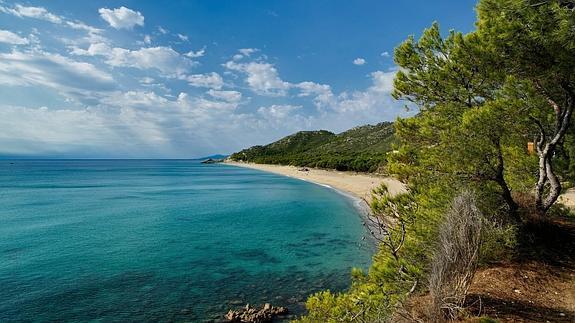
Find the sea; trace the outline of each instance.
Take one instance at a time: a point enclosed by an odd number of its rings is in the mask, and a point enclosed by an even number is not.
[[[241,308],[247,303],[257,306],[266,303],[287,307],[294,316],[305,312],[304,303],[309,295],[322,290],[341,291],[350,286],[350,272],[353,267],[368,269],[375,245],[367,238],[360,211],[353,200],[332,189],[304,181],[255,170],[223,164],[202,164],[197,160],[0,160],[0,322],[22,321],[95,322],[124,321],[145,322],[200,322],[219,321],[229,309]]]

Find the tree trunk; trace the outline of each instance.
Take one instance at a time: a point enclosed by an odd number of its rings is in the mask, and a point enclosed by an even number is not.
[[[535,205],[537,210],[541,213],[542,210],[544,210],[544,205],[543,200],[544,190],[545,184],[547,180],[547,167],[546,158],[542,152],[542,151],[538,146],[539,164],[539,178],[536,185],[535,192],[536,196]]]
[[[548,138],[542,125],[538,120],[534,119],[540,131],[540,136],[537,145],[537,149],[539,160],[539,177],[535,188],[536,198],[536,209],[542,215],[546,214],[549,209],[557,200],[561,192],[562,187],[559,179],[554,172],[552,165],[552,161],[557,145],[564,137],[571,123],[571,117],[574,107],[574,100],[575,94],[570,87],[564,87],[567,97],[564,108],[558,104],[538,85],[538,87],[546,98],[550,106],[554,109],[555,115],[555,122],[553,135]],[[545,188],[548,183],[549,187],[549,191],[545,197]]]
[[[544,202],[544,206],[547,211],[556,201],[561,193],[562,188],[560,182],[558,178],[553,171],[550,156],[547,157],[546,163],[546,167],[547,177],[550,184],[550,191],[547,197]]]
[[[497,164],[495,168],[495,176],[494,181],[501,187],[502,191],[502,197],[508,206],[509,208],[509,213],[513,219],[517,222],[521,222],[521,219],[517,211],[519,208],[517,204],[514,200],[512,196],[510,188],[505,180],[504,173],[504,160],[500,142],[499,138],[493,140],[493,142],[497,148]]]

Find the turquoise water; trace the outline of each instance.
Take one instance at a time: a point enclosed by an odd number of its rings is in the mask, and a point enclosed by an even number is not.
[[[205,165],[189,160],[20,160],[0,162],[0,321],[113,321],[199,321],[221,317],[227,310],[247,303],[258,304],[266,302],[287,307],[295,313],[301,313],[307,294],[323,289],[340,290],[348,287],[351,267],[367,268],[373,248],[361,239],[364,233],[360,217],[352,201],[325,187],[268,173],[221,164]]]

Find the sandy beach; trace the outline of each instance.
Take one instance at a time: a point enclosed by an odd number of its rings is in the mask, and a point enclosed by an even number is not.
[[[386,184],[391,194],[396,194],[405,191],[405,185],[396,179],[370,174],[363,173],[345,172],[330,170],[325,170],[310,168],[304,168],[308,170],[303,172],[302,167],[262,164],[246,163],[226,161],[227,164],[255,169],[269,172],[329,186],[333,188],[349,194],[357,198],[370,200],[371,196],[371,192],[374,188],[379,187],[382,183]]]
[[[571,188],[573,189],[569,189],[563,194],[559,197],[558,202],[561,203],[570,208],[575,209],[575,189]]]

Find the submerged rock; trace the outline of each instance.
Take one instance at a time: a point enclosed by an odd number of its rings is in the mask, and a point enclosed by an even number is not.
[[[241,310],[236,311],[230,310],[225,316],[226,320],[230,322],[255,323],[263,323],[272,322],[275,317],[288,314],[287,308],[283,307],[275,307],[267,303],[260,309],[254,308],[248,304]]]

